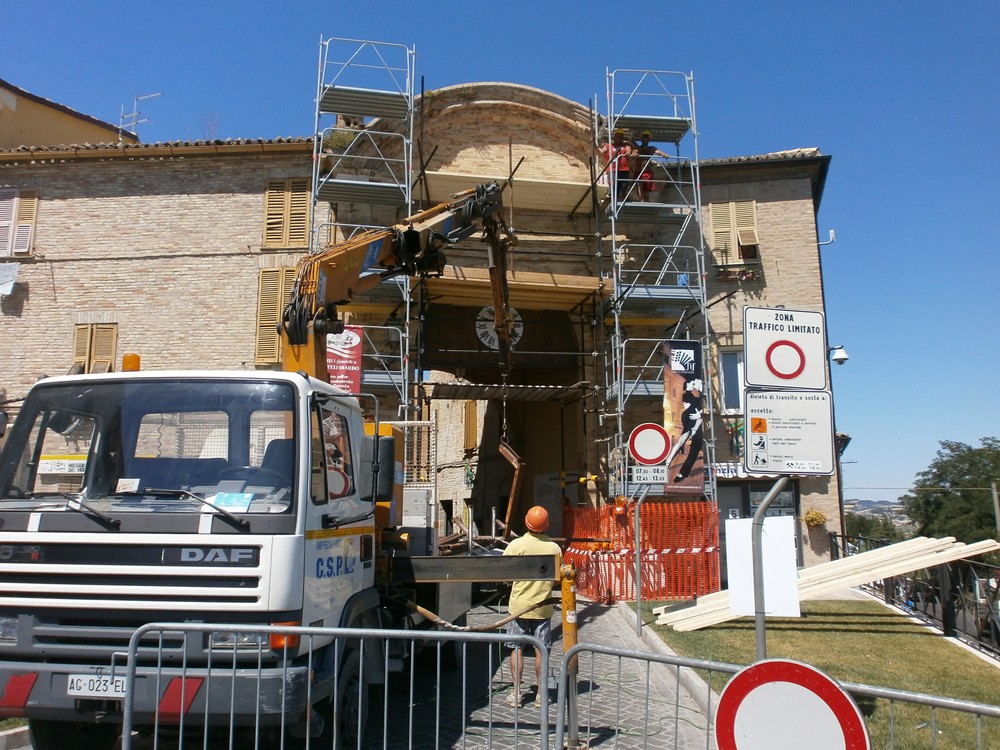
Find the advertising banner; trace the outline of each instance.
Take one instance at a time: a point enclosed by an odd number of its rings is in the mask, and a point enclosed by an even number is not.
[[[666,494],[704,493],[703,422],[704,392],[703,355],[700,341],[690,340],[668,340],[663,343],[664,411],[664,427],[670,437],[671,448],[665,462],[667,467],[667,482],[664,490]]]
[[[327,370],[329,383],[350,393],[358,393],[361,388],[362,362],[362,331],[361,327],[346,326],[342,334],[331,334],[327,336]]]

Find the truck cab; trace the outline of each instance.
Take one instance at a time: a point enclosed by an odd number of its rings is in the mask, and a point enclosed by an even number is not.
[[[132,631],[149,622],[341,627],[376,624],[374,513],[378,502],[391,499],[394,473],[392,437],[367,435],[358,399],[312,377],[284,372],[163,371],[56,377],[34,384],[8,433],[0,462],[0,715],[28,717],[40,737],[93,721],[115,721],[114,712],[124,693],[121,681],[108,678],[116,654],[126,653]],[[247,696],[246,705],[275,711],[275,722],[304,700],[308,669],[294,665],[308,656],[286,641],[277,649],[264,642],[263,681],[246,689],[265,693]],[[200,653],[163,647],[158,657],[185,669],[206,663],[210,649],[229,648],[256,665],[262,643],[246,643],[224,633],[207,638]],[[153,716],[164,692],[139,681],[135,695],[136,717]],[[217,707],[221,719],[230,720],[242,687],[235,685],[235,699]],[[312,664],[323,640],[310,639]],[[213,706],[192,706],[211,718]]]

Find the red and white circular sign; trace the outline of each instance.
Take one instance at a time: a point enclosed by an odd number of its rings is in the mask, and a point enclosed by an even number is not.
[[[661,425],[654,423],[643,423],[632,430],[628,441],[630,454],[636,462],[646,465],[654,465],[662,463],[670,452],[671,442],[669,435]]]
[[[737,673],[726,686],[721,694],[716,717],[717,741],[720,750],[799,750],[806,745],[811,750],[871,750],[870,740],[862,714],[853,700],[834,680],[815,668],[800,662],[776,659],[758,662]]]
[[[768,347],[765,360],[767,368],[774,376],[784,380],[792,380],[801,375],[806,365],[806,357],[801,347],[792,341],[782,339],[774,342]]]

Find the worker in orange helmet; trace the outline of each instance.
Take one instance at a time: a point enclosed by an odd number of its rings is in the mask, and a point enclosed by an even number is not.
[[[517,616],[507,624],[507,633],[511,635],[532,634],[543,643],[547,650],[551,649],[552,638],[550,620],[555,610],[551,601],[552,581],[513,581],[508,607],[509,614]],[[512,540],[505,550],[503,555],[556,555],[555,569],[559,572],[561,565],[561,550],[558,544],[551,540],[545,533],[549,526],[549,513],[544,507],[537,505],[529,509],[524,520],[527,531],[524,535]],[[508,645],[511,649],[511,667],[513,679],[513,689],[507,700],[508,705],[519,707],[524,699],[521,690],[524,662],[523,643],[509,641]],[[535,648],[535,668],[537,689],[535,695],[535,705],[540,706],[542,689],[547,689],[547,679],[543,682],[540,651]]]

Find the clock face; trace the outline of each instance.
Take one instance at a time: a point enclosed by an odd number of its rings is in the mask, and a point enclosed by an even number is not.
[[[475,320],[475,328],[477,336],[482,343],[491,349],[498,350],[499,346],[499,341],[495,331],[494,306],[484,306],[478,313]],[[517,343],[523,334],[523,321],[519,312],[511,306],[508,311],[512,325],[509,342],[511,346]]]

